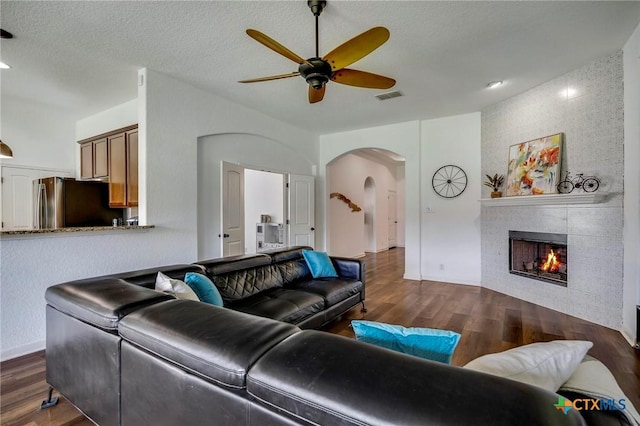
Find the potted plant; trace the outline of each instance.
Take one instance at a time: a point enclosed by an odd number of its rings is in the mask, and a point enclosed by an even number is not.
[[[502,196],[502,192],[498,190],[504,182],[504,176],[496,174],[493,176],[486,174],[487,179],[484,183],[484,185],[489,187],[493,189],[491,193],[491,198],[498,198]]]

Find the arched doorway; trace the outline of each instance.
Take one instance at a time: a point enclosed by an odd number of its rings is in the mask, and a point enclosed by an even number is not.
[[[335,256],[356,257],[362,256],[367,252],[380,252],[390,248],[389,227],[387,226],[390,201],[396,204],[392,210],[397,212],[397,231],[393,246],[405,247],[405,158],[395,153],[380,148],[362,148],[345,153],[335,158],[326,165],[326,189],[329,195],[338,192],[362,209],[354,212],[336,198],[330,198],[327,204],[327,251]],[[390,200],[388,195],[391,191],[398,195]]]

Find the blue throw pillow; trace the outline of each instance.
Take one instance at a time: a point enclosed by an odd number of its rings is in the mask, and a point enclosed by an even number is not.
[[[303,256],[312,274],[313,278],[332,277],[337,277],[338,275],[327,253],[309,250],[302,250]]]
[[[439,362],[450,363],[454,351],[460,339],[460,334],[451,331],[426,328],[406,328],[401,326],[361,320],[353,320],[351,324],[354,330],[357,340],[400,352]]]
[[[218,306],[223,306],[223,300],[217,288],[209,278],[202,274],[189,272],[185,276],[185,282],[196,294],[201,301],[207,303]]]

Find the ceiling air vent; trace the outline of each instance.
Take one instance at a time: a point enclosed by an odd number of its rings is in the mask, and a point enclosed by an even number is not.
[[[401,92],[399,91],[391,91],[393,92],[389,92],[377,95],[375,97],[381,101],[390,99],[398,97],[403,96]]]

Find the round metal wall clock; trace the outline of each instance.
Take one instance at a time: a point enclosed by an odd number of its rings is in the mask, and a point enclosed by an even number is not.
[[[446,198],[453,198],[458,196],[466,189],[467,183],[467,175],[460,167],[453,165],[445,165],[437,170],[434,174],[432,180],[432,186],[435,192],[440,196]]]

